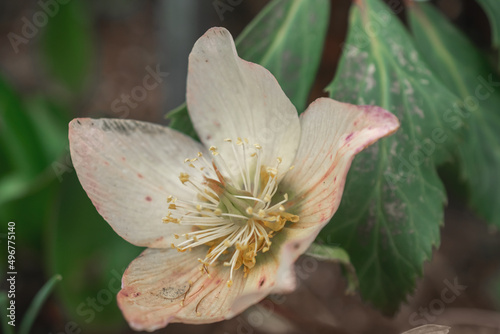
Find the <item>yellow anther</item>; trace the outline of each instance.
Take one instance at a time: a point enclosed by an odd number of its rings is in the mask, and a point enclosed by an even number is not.
[[[231,142],[233,141],[229,138],[225,138],[224,141],[227,142]]]
[[[275,176],[277,175],[278,171],[276,168],[268,167],[267,166],[266,170],[270,175]]]
[[[272,198],[271,197],[269,194],[266,194],[264,197],[264,201],[266,202],[270,202]]]
[[[179,235],[178,234],[174,234],[175,239],[179,239]]]
[[[167,197],[167,203],[170,203],[172,201],[173,197],[174,196],[170,195]]]
[[[172,243],[171,244],[171,248],[174,249],[177,247]]]
[[[264,218],[265,216],[265,210],[261,209],[258,211],[258,215],[260,218]]]
[[[280,205],[279,208],[279,210],[283,212],[284,210],[285,212],[285,207],[282,205]]]
[[[200,152],[197,153],[198,157],[202,157],[204,155]]]
[[[232,286],[233,282],[232,280],[228,280],[227,282],[227,286],[230,288]]]
[[[190,161],[190,158],[186,158],[185,160],[184,158],[184,163],[186,163]]]
[[[217,216],[221,216],[222,212],[220,208],[219,210],[218,208],[214,210],[214,214]]]
[[[191,162],[188,166],[192,168],[196,168],[195,167]]]
[[[286,192],[284,195],[284,198],[287,202],[288,200],[288,195]]]
[[[250,143],[249,142],[248,138],[245,138],[243,139],[246,144]]]
[[[184,184],[189,181],[189,174],[185,173],[183,173],[181,172],[179,177],[180,181]]]
[[[255,157],[257,154],[255,152],[250,155],[251,157]]]
[[[224,241],[224,246],[226,247],[230,247],[231,245],[231,243],[227,240]]]
[[[295,168],[295,165],[291,165],[293,166],[290,166],[289,170],[291,170]]]
[[[262,146],[258,144],[254,144],[255,148],[259,150],[262,149]]]
[[[169,210],[173,210],[177,209],[176,204],[172,203],[170,204],[169,204],[168,208]]]
[[[162,219],[164,223],[178,223],[176,224],[180,223],[180,220],[179,219],[168,216]]]
[[[281,164],[282,162],[282,158],[280,157],[277,158],[278,164]]]
[[[196,207],[197,211],[200,212],[201,212],[203,207],[199,204],[197,204]]]
[[[247,207],[246,212],[248,215],[254,214],[253,213],[253,208],[251,207]]]
[[[209,150],[212,152],[216,151],[217,149],[218,148],[214,146],[210,146]]]
[[[237,241],[236,245],[235,245],[237,250],[244,251],[248,248],[248,245],[246,244],[242,244],[238,242]]]

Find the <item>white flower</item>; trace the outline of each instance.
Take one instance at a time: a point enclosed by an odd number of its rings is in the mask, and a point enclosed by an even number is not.
[[[70,124],[71,156],[80,181],[98,211],[121,237],[136,245],[148,247],[128,268],[124,275],[118,303],[126,319],[134,329],[151,331],[166,326],[169,322],[205,323],[230,318],[270,294],[294,290],[294,280],[288,277],[294,262],[311,244],[321,229],[331,218],[339,205],[348,169],[355,154],[378,139],[395,131],[400,126],[395,116],[379,107],[351,105],[324,98],[314,101],[300,117],[273,77],[264,67],[239,59],[231,35],[223,28],[212,28],[197,41],[190,55],[187,89],[187,103],[191,119],[203,144],[164,126],[129,120],[105,119],[75,119]]]

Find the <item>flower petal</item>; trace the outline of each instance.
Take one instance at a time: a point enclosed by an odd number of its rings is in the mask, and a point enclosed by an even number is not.
[[[147,249],[136,259],[130,264],[123,277],[121,290],[118,295],[118,304],[131,327],[137,330],[146,330],[151,331],[163,327],[172,322],[196,323],[208,323],[223,320],[234,298],[242,290],[243,276],[240,270],[231,287],[226,286],[229,276],[229,269],[220,265],[209,268],[210,276],[200,270],[201,266],[197,259],[205,257],[207,249],[202,247],[198,247],[190,251],[182,253],[172,249]]]
[[[250,306],[257,303],[271,293],[289,293],[295,290],[296,285],[294,264],[297,259],[309,246],[314,240],[318,232],[316,228],[300,229],[283,228],[273,239],[273,243],[269,252],[259,255],[257,259],[257,264],[250,272],[246,280],[244,288],[236,298],[227,317],[230,318],[240,313]]]
[[[320,228],[329,221],[339,206],[348,170],[355,155],[375,141],[396,131],[399,126],[397,118],[389,112],[379,107],[373,106],[357,106],[325,98],[320,98],[313,102],[301,116],[302,135],[297,154],[294,162],[295,168],[289,172],[280,184],[280,188],[288,191],[292,199],[289,203],[292,211],[299,215],[300,221],[290,227],[303,228],[311,226],[316,226]]]
[[[289,291],[295,286],[283,281],[277,275],[280,262],[277,253],[268,252],[263,254],[259,254],[256,266],[250,270],[248,277],[244,278],[242,268],[233,271],[233,283],[231,287],[226,286],[229,278],[229,268],[219,264],[209,268],[210,276],[200,270],[199,258],[204,258],[208,249],[201,247],[196,247],[192,251],[180,252],[170,249],[147,249],[136,259],[131,263],[124,275],[122,282],[122,289],[118,295],[118,304],[131,327],[137,330],[146,330],[151,331],[165,326],[169,323],[178,322],[195,324],[215,322],[233,317],[252,305],[260,301],[279,285]],[[281,256],[289,249],[276,247]],[[289,258],[286,263],[288,269],[293,262]]]
[[[227,160],[233,156],[231,145],[223,142],[225,138],[235,139],[239,137],[249,139],[250,144],[259,143],[263,148],[263,165],[275,166],[277,156],[283,159],[281,166],[282,170],[288,169],[296,152],[300,135],[300,125],[296,110],[271,73],[260,65],[245,61],[238,57],[233,40],[229,32],[223,28],[212,28],[196,42],[190,55],[187,83],[187,103],[190,116],[202,142],[208,146],[215,145]]]
[[[175,224],[166,224],[161,221],[168,211],[167,196],[174,195],[180,198],[191,199],[195,196],[188,188],[183,186],[178,178],[180,171],[185,170],[184,157],[196,157],[197,152],[205,150],[201,144],[182,134],[162,126],[130,120],[104,119],[74,119],[69,126],[69,136],[72,161],[81,183],[97,210],[119,235],[128,241],[139,246],[170,247],[175,233],[180,234],[185,233],[188,227]]]

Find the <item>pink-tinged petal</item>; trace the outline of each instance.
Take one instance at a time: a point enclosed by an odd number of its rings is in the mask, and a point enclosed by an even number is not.
[[[193,199],[195,195],[179,181],[178,177],[181,171],[185,171],[184,159],[188,157],[196,157],[197,152],[204,150],[201,144],[182,134],[162,126],[131,120],[103,119],[74,119],[69,126],[69,136],[72,161],[80,182],[97,210],[119,235],[128,241],[138,246],[169,247],[173,241],[175,233],[180,234],[187,232],[188,227],[170,223],[166,224],[161,221],[168,211],[167,196],[174,195],[182,199]]]
[[[357,106],[325,98],[320,98],[313,102],[301,116],[302,136],[294,163],[295,168],[288,173],[280,185],[280,189],[285,189],[291,197],[289,204],[290,210],[299,215],[300,219],[298,223],[291,225],[292,228],[306,228],[312,226],[320,228],[329,221],[339,206],[348,170],[355,155],[378,139],[393,133],[399,128],[399,122],[395,116],[382,108],[374,106]]]
[[[194,324],[215,322],[233,317],[264,298],[277,286],[285,283],[277,275],[280,261],[276,254],[271,252],[259,254],[256,266],[250,270],[248,277],[244,278],[242,268],[233,272],[233,283],[231,287],[226,286],[229,278],[229,268],[220,264],[209,267],[210,276],[200,270],[199,258],[204,258],[208,247],[198,247],[190,251],[181,253],[171,249],[148,249],[132,262],[124,275],[122,282],[122,289],[118,295],[118,304],[129,324],[133,329],[152,331],[165,326],[169,323],[181,322]],[[288,292],[295,287],[288,284],[285,288]],[[288,248],[276,247],[285,252]]]
[[[200,270],[201,266],[197,259],[205,257],[208,247],[198,247],[190,251],[181,253],[171,249],[148,249],[130,264],[123,277],[121,290],[118,295],[118,304],[130,326],[134,329],[152,331],[163,327],[172,322],[179,322],[195,324],[219,321],[224,319],[236,295],[240,293],[244,283],[242,270],[237,271],[233,277],[233,285],[228,288],[229,269],[220,265],[209,267],[210,276]]]
[[[250,272],[246,280],[245,286],[234,302],[227,317],[232,317],[238,314],[250,306],[258,302],[271,293],[289,293],[296,289],[296,276],[294,264],[300,255],[304,253],[319,233],[319,229],[313,227],[301,229],[297,229],[285,227],[274,236],[269,252],[265,253],[259,253],[256,266]]]
[[[296,110],[284,93],[276,80],[268,70],[259,65],[245,61],[238,57],[233,40],[229,32],[223,28],[212,28],[196,42],[190,55],[187,83],[187,105],[193,124],[203,143],[216,146],[225,160],[231,160],[233,156],[231,146],[223,141],[226,138],[248,138],[251,145],[258,142],[263,148],[263,164],[274,167],[277,157],[284,159],[280,167],[285,171],[290,165],[296,152],[300,135],[300,125]]]

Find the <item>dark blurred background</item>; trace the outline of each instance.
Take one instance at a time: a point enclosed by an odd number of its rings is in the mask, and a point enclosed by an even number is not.
[[[269,1],[263,0],[220,1],[76,0],[4,1],[0,3],[0,159],[0,235],[2,280],[1,285],[5,289],[5,242],[7,222],[16,221],[17,311],[18,323],[34,295],[53,274],[61,274],[63,278],[37,318],[31,333],[131,333],[117,308],[115,299],[119,278],[125,267],[142,250],[128,244],[115,234],[97,213],[79,185],[68,154],[67,123],[74,117],[107,117],[136,119],[166,124],[165,113],[184,102],[188,55],[195,41],[211,26],[224,26],[236,37]],[[356,296],[345,296],[345,283],[339,266],[329,263],[317,263],[314,270],[301,278],[298,290],[287,296],[269,298],[232,320],[210,325],[192,326],[174,324],[159,332],[226,333],[397,333],[415,326],[415,311],[431,307],[448,283],[456,279],[467,288],[442,312],[431,312],[425,321],[459,326],[451,333],[499,333],[500,312],[500,285],[499,258],[490,254],[500,254],[500,235],[466,210],[459,192],[449,188],[450,202],[442,235],[442,244],[431,262],[425,265],[425,277],[420,280],[417,290],[394,318],[384,317]],[[330,25],[320,68],[310,100],[326,95],[322,90],[333,78],[347,29],[350,0],[333,0],[331,4]],[[442,0],[433,2],[481,48],[489,52],[490,28],[485,14],[473,0]],[[154,89],[143,89],[143,79],[152,72],[159,73]],[[219,2],[226,4],[222,11]],[[304,257],[297,264],[303,265]]]

